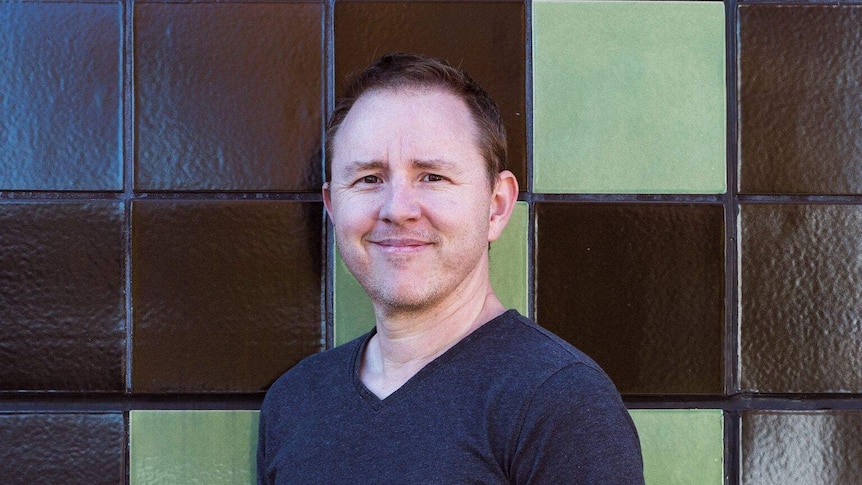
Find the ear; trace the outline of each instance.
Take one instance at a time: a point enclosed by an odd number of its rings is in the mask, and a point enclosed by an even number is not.
[[[518,182],[514,175],[508,169],[498,173],[496,186],[492,189],[489,219],[489,228],[488,241],[491,242],[499,238],[503,230],[507,224],[514,208],[518,194]]]
[[[331,221],[333,218],[331,196],[330,186],[329,182],[325,182],[322,186],[322,196],[325,208]]]

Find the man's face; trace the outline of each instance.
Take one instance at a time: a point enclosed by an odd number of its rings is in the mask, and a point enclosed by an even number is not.
[[[448,92],[431,88],[373,91],[360,97],[346,116],[334,140],[330,183],[324,187],[324,201],[336,231],[337,242],[344,261],[375,302],[390,311],[420,311],[445,300],[475,282],[487,277],[487,244],[498,237],[508,217],[501,223],[494,215],[494,192],[488,181],[486,164],[477,145],[477,128],[464,102]]]

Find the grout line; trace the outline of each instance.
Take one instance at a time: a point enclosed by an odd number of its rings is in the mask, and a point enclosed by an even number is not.
[[[131,410],[257,410],[264,397],[264,391],[245,393],[221,393],[133,394],[118,392],[39,392],[0,392],[0,414],[21,413],[127,413]],[[732,413],[747,411],[792,412],[862,412],[862,393],[841,395],[822,393],[817,395],[795,394],[742,394],[733,396],[711,395],[624,395],[623,400],[628,409],[668,409],[673,410],[714,409]]]
[[[722,194],[620,194],[616,193],[600,194],[561,193],[557,194],[538,193],[532,195],[533,200],[540,202],[565,202],[588,203],[644,203],[649,204],[653,203],[672,204],[723,204],[726,196]]]
[[[334,106],[335,86],[334,63],[335,59],[334,42],[334,20],[335,0],[327,0],[324,6],[325,13],[323,38],[324,52],[324,72],[323,85],[324,91],[322,112],[324,116],[321,137],[321,162],[322,180],[326,181],[326,164],[330,163],[326,158],[325,150],[327,121]],[[324,258],[324,272],[322,297],[322,321],[325,349],[333,348],[335,344],[335,337],[334,306],[335,302],[334,273],[335,269],[334,240],[334,232],[329,224],[327,215],[324,210],[322,226],[324,236],[321,241]]]
[[[124,277],[125,289],[125,327],[126,332],[125,345],[125,384],[126,392],[132,392],[132,352],[133,326],[132,313],[133,306],[132,297],[132,212],[131,208],[133,195],[135,139],[134,130],[134,0],[124,0],[121,5],[123,9],[122,40],[123,66],[123,119],[122,128],[124,144],[123,149],[123,162],[124,174],[123,191],[125,223],[125,245],[124,249],[125,271]],[[124,402],[122,410],[124,429],[123,456],[123,479],[126,484],[131,483],[131,440],[130,417],[128,405]]]
[[[729,484],[734,484],[741,483],[741,470],[740,466],[741,450],[740,438],[741,434],[741,423],[740,412],[735,411],[726,411],[724,414],[723,438],[724,442],[724,469],[725,479],[724,483]]]
[[[738,394],[739,363],[738,348],[739,336],[738,315],[739,303],[739,237],[737,224],[738,202],[737,190],[738,184],[738,110],[739,100],[738,95],[737,34],[737,0],[729,0],[725,2],[726,48],[726,68],[727,131],[726,150],[727,190],[725,202],[725,287],[724,368],[725,380],[724,387],[726,397]],[[724,473],[728,484],[738,483],[739,455],[738,412],[734,407],[734,412],[726,413],[724,436],[725,457],[724,462]]]
[[[127,393],[132,391],[132,351],[133,327],[132,312],[133,308],[132,295],[132,207],[134,176],[135,145],[134,128],[134,9],[133,0],[124,0],[123,5],[123,51],[124,57],[123,88],[123,138],[124,142],[123,157],[124,176],[123,191],[125,218],[125,246],[124,250],[125,264],[125,281],[126,339],[125,382]]]
[[[528,301],[527,316],[535,322],[537,316],[536,259],[536,223],[535,202],[533,194],[533,112],[534,108],[533,99],[533,55],[532,42],[533,38],[532,19],[533,13],[531,0],[523,3],[525,11],[525,111],[526,136],[525,157],[526,186],[523,198],[527,203],[528,210],[527,247],[527,293]]]

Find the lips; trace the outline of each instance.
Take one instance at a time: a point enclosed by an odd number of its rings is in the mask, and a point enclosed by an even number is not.
[[[405,235],[383,234],[372,235],[366,239],[371,244],[383,251],[389,253],[405,253],[416,252],[435,244],[431,238],[415,234]]]

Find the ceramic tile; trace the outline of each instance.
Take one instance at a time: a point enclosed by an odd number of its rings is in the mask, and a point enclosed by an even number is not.
[[[256,483],[256,460],[258,421],[259,411],[234,410],[230,411],[130,411],[130,485],[161,483],[197,483],[235,485]]]
[[[529,315],[528,300],[528,243],[529,209],[527,202],[517,202],[511,218],[506,228],[500,238],[491,244],[489,258],[491,282],[495,292],[505,307],[517,309],[522,315]]]
[[[0,190],[122,190],[121,131],[121,30],[122,12],[119,4],[4,2],[0,4],[0,45],[4,46],[0,60]]]
[[[0,206],[0,341],[0,390],[50,390],[54,391],[121,390],[125,388],[124,369],[125,344],[124,213],[122,205],[115,203],[7,203]]]
[[[723,207],[715,205],[537,203],[536,298],[537,322],[566,339],[595,359],[605,369],[622,393],[690,393],[719,394],[723,392],[722,349],[724,319],[723,228]]]
[[[132,386],[135,392],[159,392],[260,391],[300,359],[321,349],[321,236],[322,204],[274,201],[137,201],[133,205],[132,258],[133,353]]]
[[[136,188],[140,190],[243,190],[318,191],[322,179],[319,152],[322,128],[322,25],[323,5],[319,3],[135,3]]]
[[[642,447],[645,480],[647,484],[677,485],[692,484],[707,485],[711,484],[720,485],[724,484],[724,467],[723,412],[719,410],[632,410],[630,413],[637,428]]]
[[[726,189],[725,146],[726,140],[725,57],[724,7],[721,2],[561,2],[536,1],[533,8],[534,191],[552,193],[723,193]]]
[[[739,73],[740,191],[745,193],[780,194],[862,194],[862,122],[862,52],[859,48],[862,5],[813,6],[809,5],[741,5],[739,9]]]
[[[746,204],[741,207],[740,224],[740,385],[743,390],[762,392],[862,392],[862,336],[858,330],[862,318],[862,245],[862,206]]]
[[[124,482],[124,446],[125,434],[122,414],[32,414],[0,414],[0,471],[4,484],[14,485],[19,484],[55,483],[70,484],[116,484]]]
[[[527,247],[529,216],[529,210],[526,202],[518,202],[507,226],[500,238],[492,244],[489,258],[491,283],[497,295],[506,307],[518,309],[523,315],[528,315],[527,266]],[[374,325],[375,319],[371,301],[360,285],[349,271],[338,253],[336,253],[334,279],[335,288],[334,295],[334,340],[336,345],[343,344],[369,331]]]
[[[742,453],[741,473],[743,485],[756,484],[785,484],[794,483],[844,485],[859,484],[862,477],[862,411],[816,411],[800,412],[750,411],[743,414],[741,443]]]
[[[350,74],[360,71],[381,55],[397,51],[421,53],[446,59],[451,63],[464,69],[484,88],[499,105],[508,136],[509,154],[509,167],[516,175],[522,188],[526,191],[526,99],[525,8],[523,2],[483,2],[391,1],[376,2],[358,1],[340,1],[335,3],[334,23],[335,39],[335,68],[336,92],[340,92]]]

